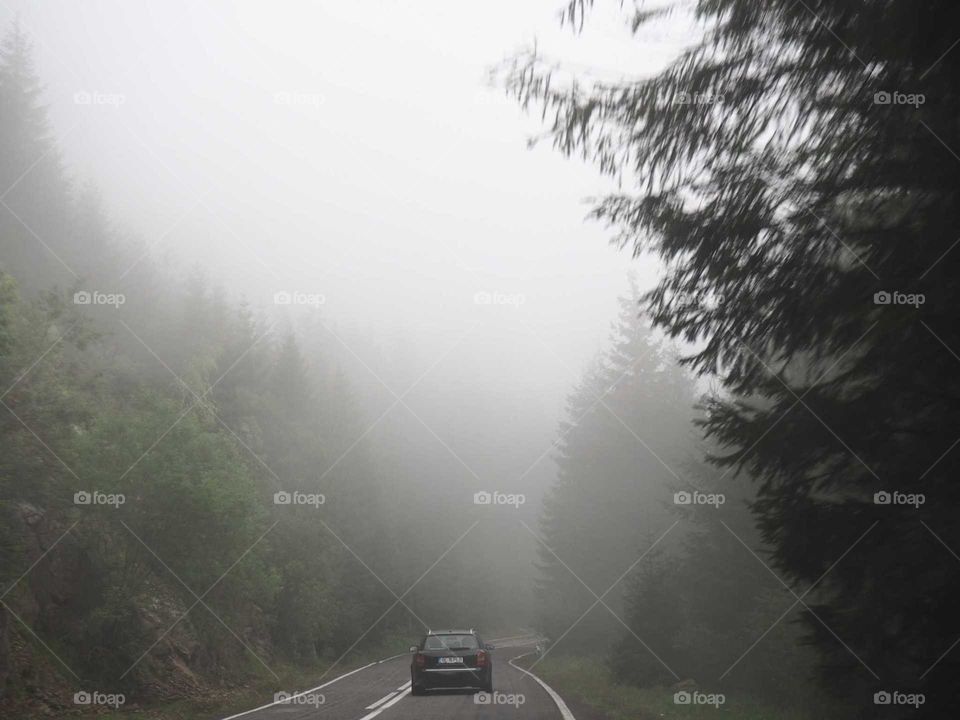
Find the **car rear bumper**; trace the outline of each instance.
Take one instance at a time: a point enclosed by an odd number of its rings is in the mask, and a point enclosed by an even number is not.
[[[461,688],[482,688],[489,684],[491,673],[489,668],[431,668],[417,671],[412,677],[413,683],[425,689],[434,688],[444,688],[448,689]]]

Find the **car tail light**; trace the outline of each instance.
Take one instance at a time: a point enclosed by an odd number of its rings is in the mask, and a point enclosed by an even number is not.
[[[476,656],[476,662],[477,666],[482,667],[486,665],[487,660],[487,656],[484,650],[479,650]]]
[[[423,667],[426,662],[426,658],[423,654],[419,653],[415,657],[415,662],[418,667]]]

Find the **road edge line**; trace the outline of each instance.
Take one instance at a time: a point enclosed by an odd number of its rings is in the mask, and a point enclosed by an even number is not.
[[[276,701],[221,719],[224,720],[231,720],[278,705],[288,703],[293,700],[311,693],[328,686],[342,679],[378,664],[378,660],[372,662],[341,675],[314,688],[302,692],[280,701]]]
[[[499,638],[490,638],[489,642],[493,643],[506,641],[511,640],[531,638],[532,639],[536,639],[536,633],[531,631]]]
[[[543,680],[533,673],[515,664],[514,661],[532,654],[534,652],[528,652],[508,660],[509,665],[529,676],[535,680],[548,694],[554,702],[562,716],[563,720],[575,720],[575,717],[560,695],[554,690]]]
[[[379,660],[375,661],[377,665],[385,662],[405,656],[411,655],[412,654],[408,651],[404,652]]]

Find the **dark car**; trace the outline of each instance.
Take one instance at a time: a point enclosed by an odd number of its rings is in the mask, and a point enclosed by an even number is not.
[[[411,666],[411,693],[417,696],[433,689],[470,689],[492,693],[492,645],[483,643],[478,634],[472,630],[444,630],[428,631],[419,644],[410,648],[413,655]]]

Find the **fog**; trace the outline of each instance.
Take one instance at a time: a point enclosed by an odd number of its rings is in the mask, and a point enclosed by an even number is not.
[[[457,7],[445,2],[291,3],[277,7],[259,3],[14,3],[6,10],[34,34],[53,125],[74,176],[97,184],[116,223],[139,237],[149,255],[201,271],[256,307],[269,308],[277,291],[322,295],[324,320],[344,335],[354,328],[389,352],[389,358],[347,354],[341,362],[359,383],[380,391],[377,375],[399,394],[465,333],[467,338],[422,382],[421,411],[442,423],[425,391],[442,387],[444,404],[474,409],[460,416],[461,432],[482,435],[486,447],[510,448],[519,431],[531,445],[499,462],[477,456],[464,460],[482,477],[503,479],[520,476],[554,440],[565,392],[602,345],[631,269],[647,285],[655,275],[655,260],[637,263],[607,247],[604,229],[584,221],[587,199],[611,188],[590,168],[526,143],[539,129],[488,76],[499,61],[534,38],[549,54],[610,77],[653,73],[676,53],[677,43],[665,28],[661,42],[638,48],[613,8],[578,42],[557,21],[558,5],[546,2],[499,2]],[[516,304],[488,307],[474,303],[478,291],[512,296]],[[104,105],[78,105],[77,93],[102,94]]]
[[[334,720],[483,716],[498,709],[541,718],[697,717],[702,704],[737,718],[881,717],[877,704],[936,715],[956,700],[941,680],[952,668],[953,616],[936,606],[943,632],[903,619],[906,608],[957,583],[920,566],[905,597],[876,602],[866,589],[892,576],[877,526],[899,533],[903,563],[932,539],[951,548],[949,507],[920,509],[935,488],[947,496],[953,406],[927,407],[932,377],[952,384],[953,330],[925,301],[951,289],[953,194],[922,179],[956,172],[941,156],[955,146],[947,21],[918,25],[905,0],[842,11],[818,3],[563,1],[411,2],[4,0],[0,75],[0,439],[0,710],[27,718],[97,712],[96,704],[152,718],[279,718],[297,698]],[[431,678],[459,678],[455,664],[472,664],[480,700],[429,688]],[[912,27],[911,43],[891,44],[864,28]],[[428,629],[459,628],[434,657]],[[892,396],[908,417],[887,428]],[[895,626],[883,646],[870,632]]]

